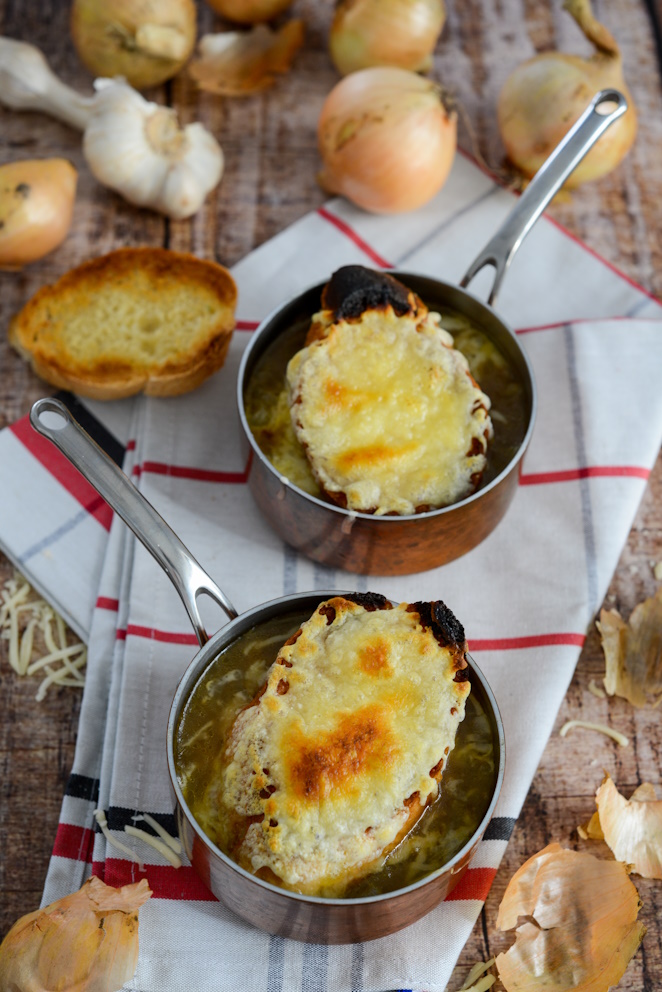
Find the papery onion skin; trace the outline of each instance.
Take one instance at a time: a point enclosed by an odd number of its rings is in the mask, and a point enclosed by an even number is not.
[[[0,946],[0,990],[7,992],[116,992],[132,978],[136,970],[138,954],[138,910],[152,894],[146,879],[115,889],[93,876],[76,892],[21,918],[13,925]]]
[[[288,8],[293,0],[207,0],[208,5],[219,14],[228,19],[241,24],[252,24],[269,21]]]
[[[525,862],[510,880],[499,908],[496,924],[501,931],[516,928],[514,945],[496,957],[496,965],[503,987],[511,992],[605,992],[619,981],[646,933],[646,928],[637,918],[641,903],[636,889],[628,877],[629,867],[623,863],[598,859],[587,853],[563,849],[556,843],[552,843]]]
[[[509,159],[528,177],[533,176],[601,89],[616,88],[626,97],[629,106],[627,112],[610,126],[573,172],[564,185],[570,190],[587,181],[597,179],[612,171],[626,155],[635,140],[637,129],[637,113],[630,94],[624,81],[620,53],[614,39],[592,16],[588,0],[566,0],[564,6],[578,22],[598,50],[590,59],[556,52],[542,53],[517,67],[507,79],[499,95],[497,110],[499,130]]]
[[[196,38],[196,9],[194,0],[73,0],[70,23],[72,38],[81,61],[95,76],[106,77],[122,76],[135,88],[142,89],[159,84],[173,77],[187,61],[193,50]]]
[[[76,169],[65,159],[22,160],[0,166],[0,269],[18,269],[41,258],[56,248],[65,238],[71,226],[78,175]]]
[[[394,213],[414,210],[427,202],[441,189],[451,169],[457,145],[457,123],[455,113],[446,108],[438,85],[409,71],[392,67],[366,69],[346,77],[335,86],[324,103],[318,125],[318,144],[324,167],[318,179],[326,191],[343,195],[363,209],[377,213]]]
[[[415,71],[426,71],[431,65],[431,56],[444,25],[446,15],[443,0],[339,0],[330,31],[329,47],[332,60],[341,75],[374,66],[394,66]]]

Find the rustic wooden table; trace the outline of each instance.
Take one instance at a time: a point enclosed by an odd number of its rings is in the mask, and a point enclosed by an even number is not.
[[[8,346],[5,334],[9,318],[37,289],[84,259],[123,245],[163,245],[231,264],[326,199],[316,183],[315,125],[323,99],[337,79],[326,49],[332,3],[296,0],[292,9],[307,21],[306,42],[291,74],[261,96],[226,102],[198,94],[184,75],[150,96],[175,106],[184,120],[200,119],[220,137],[227,162],[222,184],[192,221],[172,222],[134,208],[97,185],[84,164],[78,134],[41,115],[0,112],[0,162],[61,154],[74,162],[80,175],[73,227],[67,240],[55,253],[18,274],[0,273],[0,428],[27,413],[33,400],[50,391]],[[482,916],[462,955],[449,989],[455,989],[469,965],[504,948],[510,939],[495,932],[496,911],[508,879],[523,860],[553,840],[572,847],[582,846],[574,829],[592,811],[594,790],[602,768],[609,770],[627,796],[641,781],[661,782],[662,725],[659,713],[634,711],[624,700],[599,700],[588,691],[589,680],[603,675],[603,663],[597,633],[591,628],[574,679],[558,717],[557,728],[570,717],[608,722],[627,733],[633,745],[624,750],[597,734],[590,742],[590,767],[586,763],[587,739],[551,737]],[[627,81],[640,113],[639,137],[629,157],[612,175],[575,193],[570,202],[552,205],[552,216],[656,296],[662,297],[662,96],[659,61],[662,0],[624,0],[620,3],[595,5],[622,46]],[[72,763],[80,701],[77,690],[61,689],[36,704],[32,680],[16,678],[8,665],[5,645],[0,641],[0,892],[0,937],[18,916],[39,904],[65,783]],[[588,50],[571,20],[555,2],[494,4],[489,0],[467,4],[447,0],[448,18],[435,60],[435,75],[455,92],[463,108],[459,142],[498,171],[505,167],[495,119],[495,104],[500,85],[513,66],[536,51],[552,47],[581,52]],[[627,617],[635,605],[657,588],[652,566],[662,559],[662,463],[659,459],[606,598]],[[39,45],[60,77],[84,92],[92,83],[68,40],[68,4],[59,0],[0,0],[2,34]],[[650,930],[618,989],[652,990],[662,985],[661,884],[636,879],[644,904],[641,917]],[[221,29],[219,19],[200,1],[200,32]],[[12,565],[0,555],[0,581],[11,575]]]

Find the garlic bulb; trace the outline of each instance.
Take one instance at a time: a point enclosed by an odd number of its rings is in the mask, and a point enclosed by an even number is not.
[[[196,34],[196,9],[193,0],[74,0],[71,10],[71,30],[73,42],[82,61],[94,75],[103,77],[124,76],[130,85],[140,89],[158,84],[172,77],[182,68],[193,50]]]
[[[147,101],[133,89],[121,81],[98,80],[94,83],[97,90],[93,113],[84,133],[83,150],[92,172],[101,183],[119,192],[132,203],[152,208],[174,219],[186,219],[199,209],[205,197],[219,183],[223,168],[222,151],[212,135],[198,122],[180,129],[174,110]]]
[[[100,79],[95,82],[96,96],[83,97],[57,79],[39,49],[27,44],[0,37],[0,103],[12,109],[42,111],[84,132],[83,149],[92,172],[99,181],[137,205],[152,208],[174,219],[186,219],[199,209],[205,197],[219,183],[223,170],[223,153],[214,136],[197,122],[180,129],[174,110],[147,101],[123,80]]]
[[[77,181],[77,170],[66,159],[54,159],[17,161],[0,166],[0,269],[17,269],[48,254],[64,240],[71,226]]]
[[[329,47],[332,60],[342,75],[372,66],[390,65],[414,71],[425,71],[430,67],[432,54],[445,21],[445,8],[443,0],[341,0],[337,5],[329,37]]]

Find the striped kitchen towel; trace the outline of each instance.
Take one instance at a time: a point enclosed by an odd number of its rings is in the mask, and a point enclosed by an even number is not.
[[[224,369],[194,393],[173,399],[140,398],[135,404],[129,467],[134,479],[240,611],[285,593],[318,588],[370,589],[397,600],[444,599],[465,625],[472,653],[492,685],[504,720],[508,755],[505,781],[497,812],[469,870],[448,901],[412,927],[384,940],[338,948],[304,945],[269,936],[241,922],[214,900],[187,864],[175,869],[150,847],[124,834],[124,826],[145,812],[174,829],[164,746],[167,713],[177,683],[197,645],[179,597],[146,551],[114,522],[98,587],[94,592],[88,681],[81,720],[81,736],[44,897],[46,902],[76,887],[90,871],[117,885],[146,875],[155,895],[141,911],[141,944],[137,974],[127,988],[144,992],[217,989],[373,992],[398,988],[443,990],[490,887],[574,669],[586,632],[616,565],[662,439],[662,399],[658,371],[662,358],[662,307],[548,219],[541,219],[511,267],[497,308],[517,331],[531,359],[539,389],[539,415],[517,494],[507,516],[487,540],[462,559],[432,571],[404,577],[355,576],[316,565],[286,547],[263,520],[250,497],[234,399],[237,368],[252,329],[278,303],[347,263],[391,266],[457,280],[512,206],[512,198],[467,160],[458,157],[449,182],[430,206],[396,220],[364,214],[337,200],[294,225],[245,259],[233,270],[239,286],[238,328]],[[67,490],[67,481],[48,477],[27,436],[22,439],[25,482],[39,475],[43,501],[54,486]],[[95,831],[92,813],[97,803],[105,810],[112,837],[132,847],[145,864],[144,872]],[[24,548],[37,544],[28,517],[14,508]],[[0,524],[3,546],[17,547]],[[60,566],[74,573],[74,556]],[[93,410],[105,422],[105,407]]]

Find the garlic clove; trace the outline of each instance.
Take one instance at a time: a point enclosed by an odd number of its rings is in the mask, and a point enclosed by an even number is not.
[[[93,113],[84,135],[83,150],[92,172],[101,183],[118,192],[132,203],[156,210],[174,219],[184,219],[197,212],[207,195],[219,182],[223,171],[223,156],[220,147],[212,135],[199,122],[181,128],[172,109],[149,102],[122,81],[98,80],[95,84],[98,92]]]

